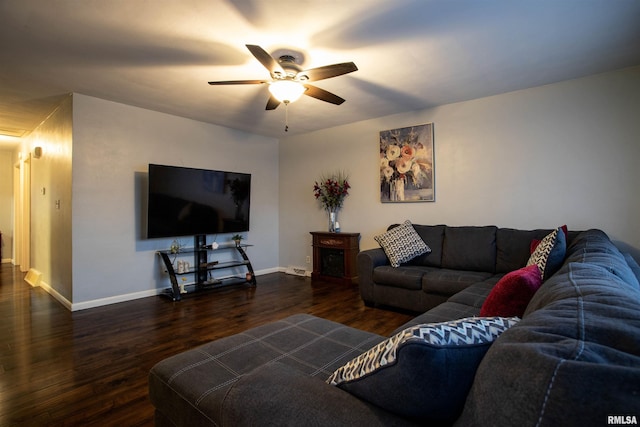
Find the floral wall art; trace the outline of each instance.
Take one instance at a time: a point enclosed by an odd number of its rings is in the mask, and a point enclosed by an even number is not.
[[[382,203],[395,202],[426,202],[435,200],[433,130],[433,123],[382,131],[380,133],[380,195]]]

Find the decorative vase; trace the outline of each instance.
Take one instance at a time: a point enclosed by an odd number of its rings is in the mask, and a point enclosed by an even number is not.
[[[404,201],[405,197],[404,191],[406,182],[405,178],[397,178],[399,179],[392,180],[390,184],[390,201]]]
[[[329,232],[336,232],[337,214],[337,209],[330,209],[329,212]]]

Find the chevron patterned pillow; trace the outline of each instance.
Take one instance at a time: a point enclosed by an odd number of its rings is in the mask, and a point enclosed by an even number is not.
[[[402,224],[385,232],[384,234],[374,237],[384,251],[393,267],[398,267],[403,263],[408,261],[420,255],[432,252],[429,247],[415,230],[411,222],[407,220]]]
[[[337,386],[364,400],[403,416],[425,420],[453,420],[460,414],[473,380],[477,367],[492,343],[503,332],[518,322],[520,318],[486,317],[472,317],[449,322],[417,325],[407,328],[375,346],[338,369],[327,379],[327,383]]]
[[[538,266],[544,282],[559,269],[564,261],[566,253],[566,238],[561,226],[544,237],[536,247],[534,251],[531,255],[526,265],[527,267],[534,264]]]

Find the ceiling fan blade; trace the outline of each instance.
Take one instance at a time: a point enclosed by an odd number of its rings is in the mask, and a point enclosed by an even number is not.
[[[276,99],[273,95],[271,95],[267,103],[265,110],[273,110],[277,108],[280,104],[281,102]]]
[[[264,67],[268,69],[272,76],[276,74],[284,75],[285,73],[284,69],[280,65],[277,60],[272,57],[271,55],[258,45],[245,45],[254,56]]]
[[[309,81],[316,81],[334,77],[342,75],[353,72],[358,70],[357,66],[352,62],[348,62],[344,63],[336,64],[325,66],[319,67],[301,71],[296,76],[307,76]]]
[[[346,101],[342,98],[332,93],[318,87],[307,84],[303,86],[307,89],[304,94],[326,102],[333,103],[331,104],[339,105]]]
[[[230,81],[216,81],[208,82],[209,85],[233,85],[252,84],[260,84],[267,83],[267,81],[261,80],[234,80]]]

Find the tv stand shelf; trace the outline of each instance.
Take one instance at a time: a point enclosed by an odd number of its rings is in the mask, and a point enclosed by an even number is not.
[[[162,294],[171,298],[175,301],[181,300],[182,296],[190,293],[233,285],[248,284],[254,287],[257,283],[253,268],[245,250],[252,245],[244,244],[221,244],[215,249],[205,243],[204,236],[196,236],[193,248],[180,249],[179,251],[162,250],[157,252],[160,256],[171,281],[171,287],[165,290]],[[236,250],[241,259],[221,262],[208,260],[210,253],[225,250]],[[210,271],[229,269],[243,266],[248,272],[243,276],[228,276],[217,278],[210,278]],[[174,262],[183,257],[193,255],[193,264],[187,269],[179,272]],[[187,279],[191,277],[191,282]]]

